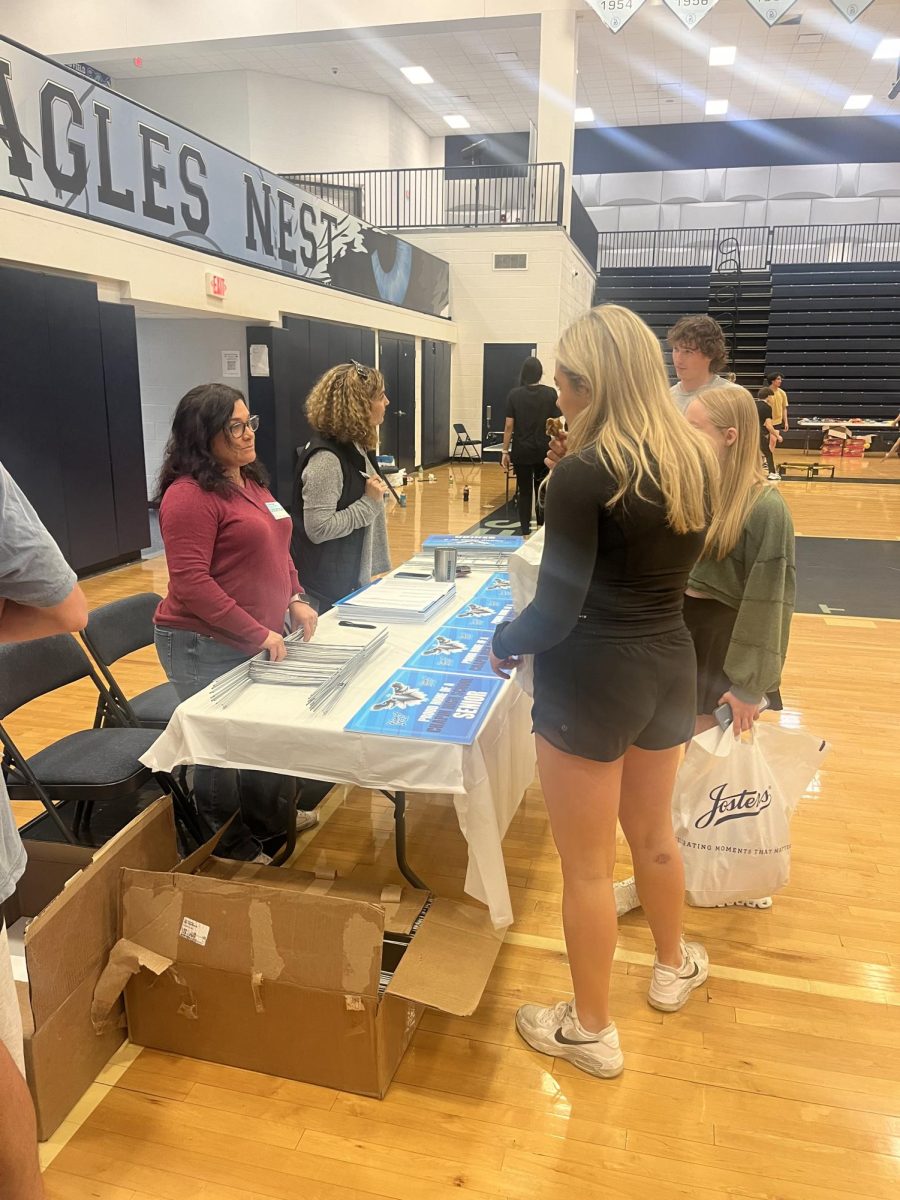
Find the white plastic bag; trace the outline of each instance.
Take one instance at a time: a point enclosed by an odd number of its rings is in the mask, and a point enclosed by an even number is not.
[[[695,906],[710,906],[771,895],[784,887],[789,880],[791,848],[790,821],[797,804],[828,752],[827,743],[809,733],[787,730],[767,722],[756,725],[751,736],[736,740],[731,730],[711,730],[692,740],[678,774],[673,801],[673,822],[684,860],[687,898]]]
[[[534,599],[544,546],[544,527],[542,526],[530,537],[526,539],[522,547],[509,556],[508,567],[514,611],[517,617]],[[520,667],[515,671],[513,678],[517,685],[529,695],[533,696],[533,656],[525,656]]]

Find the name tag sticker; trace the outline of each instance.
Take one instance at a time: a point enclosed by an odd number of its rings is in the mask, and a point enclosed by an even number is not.
[[[291,516],[278,501],[266,502],[267,507],[274,519],[278,520],[287,519]]]

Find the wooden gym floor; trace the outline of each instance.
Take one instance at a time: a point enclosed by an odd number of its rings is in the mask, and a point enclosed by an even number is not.
[[[900,622],[861,616],[797,615],[784,684],[785,724],[814,731],[833,742],[832,754],[795,818],[793,880],[770,912],[687,909],[687,930],[707,944],[712,964],[709,982],[679,1015],[660,1015],[645,1003],[653,947],[640,912],[623,920],[614,978],[614,1008],[626,1054],[626,1072],[615,1082],[598,1081],[531,1051],[516,1037],[512,1014],[523,1000],[553,1002],[570,994],[559,917],[560,877],[538,786],[531,787],[504,841],[516,916],[478,1012],[466,1021],[428,1012],[384,1102],[129,1047],[114,1060],[43,1153],[51,1200],[182,1200],[253,1200],[302,1196],[315,1200],[502,1198],[509,1200],[660,1200],[738,1197],[779,1200],[888,1200],[900,1194],[900,844],[896,723]],[[322,806],[323,824],[299,844],[298,863],[373,870],[385,881],[396,881],[388,804],[367,791],[336,789]],[[895,540],[900,536],[900,486],[789,483],[781,486],[802,535]],[[409,506],[389,518],[394,559],[399,563],[432,531],[465,529],[504,498],[499,467],[456,468],[449,486],[445,467],[434,484],[411,485]],[[438,891],[460,896],[466,855],[449,798],[419,798],[410,805],[410,861]],[[74,684],[64,704],[34,704],[9,724],[26,752],[92,719],[89,692]],[[91,604],[165,585],[165,560],[157,558],[86,581]],[[128,691],[163,678],[151,649],[121,672]],[[465,481],[472,487],[468,506],[460,498]],[[630,872],[624,846],[617,870]]]

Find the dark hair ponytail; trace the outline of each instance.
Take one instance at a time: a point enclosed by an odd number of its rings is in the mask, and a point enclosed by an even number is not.
[[[186,476],[192,478],[205,490],[227,495],[234,486],[223,474],[221,466],[211,452],[211,442],[217,434],[227,430],[236,403],[245,399],[241,392],[224,384],[208,383],[193,388],[181,398],[174,414],[171,433],[165,451],[153,504],[159,505],[167,489],[176,479]],[[241,474],[264,487],[268,482],[268,475],[262,464],[257,460],[241,468]]]

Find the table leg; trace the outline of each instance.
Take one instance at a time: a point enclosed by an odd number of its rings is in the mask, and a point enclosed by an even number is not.
[[[394,808],[395,822],[395,845],[397,865],[404,878],[415,888],[428,891],[428,886],[417,876],[408,863],[406,855],[406,823],[405,819],[406,801],[405,791],[398,791],[393,794],[382,789],[382,794],[389,799]]]

